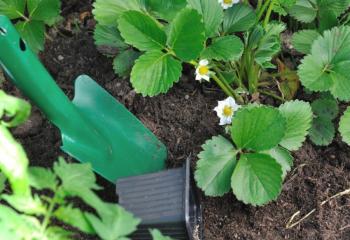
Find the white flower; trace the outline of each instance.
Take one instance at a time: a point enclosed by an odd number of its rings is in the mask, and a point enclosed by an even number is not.
[[[217,115],[220,119],[220,123],[218,124],[222,125],[231,124],[234,114],[241,106],[237,104],[236,104],[235,100],[231,97],[228,97],[228,98],[222,101],[218,101],[218,106],[213,110],[217,112]]]
[[[218,1],[221,5],[223,8],[223,9],[227,9],[231,7],[235,4],[239,3],[239,0],[218,0]]]
[[[212,72],[210,70],[209,65],[208,67],[209,61],[205,59],[204,59],[200,61],[198,67],[196,69],[196,80],[201,81],[203,79],[207,81],[211,80],[210,79],[210,75]]]

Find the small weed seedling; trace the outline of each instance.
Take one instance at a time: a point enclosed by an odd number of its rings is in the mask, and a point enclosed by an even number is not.
[[[23,39],[27,42],[32,50],[36,53],[44,49],[45,35],[45,25],[51,26],[56,23],[59,18],[60,8],[61,4],[59,0],[0,0],[0,14],[5,15],[16,22],[16,28],[20,34]]]
[[[277,198],[281,190],[283,181],[288,171],[290,171],[293,164],[293,158],[290,151],[298,150],[302,145],[308,133],[312,120],[313,115],[311,107],[308,103],[301,101],[291,101],[284,104],[277,108],[260,105],[249,105],[239,108],[235,114],[227,114],[229,108],[234,109],[228,105],[221,108],[220,103],[216,111],[223,111],[223,114],[232,115],[232,124],[229,129],[231,136],[231,142],[222,136],[216,136],[209,140],[202,146],[203,151],[199,153],[195,177],[198,186],[209,196],[221,196],[228,192],[231,188],[237,199],[242,201],[247,204],[258,205],[263,205]]]
[[[239,93],[256,93],[258,89],[258,82],[262,71],[275,66],[270,61],[281,50],[280,34],[286,27],[281,23],[269,23],[271,11],[275,10],[281,12],[286,5],[283,1],[266,1],[270,4],[263,4],[259,1],[258,10],[254,10],[247,1],[232,1],[228,2],[219,0],[180,0],[176,1],[134,0],[126,2],[121,0],[97,0],[94,5],[94,14],[98,23],[95,30],[95,41],[100,49],[117,49],[118,54],[114,60],[114,70],[121,76],[126,76],[131,72],[131,82],[135,90],[145,96],[154,96],[161,93],[165,93],[179,80],[182,73],[182,65],[185,63],[193,65],[196,69],[196,80],[214,80],[228,96],[232,96],[240,103],[245,102]]]
[[[135,231],[140,221],[117,204],[103,202],[93,191],[102,189],[95,183],[95,176],[89,164],[67,163],[62,157],[54,165],[53,170],[39,167],[32,167],[28,168],[29,162],[22,146],[14,140],[7,127],[16,127],[29,117],[31,107],[27,102],[8,95],[0,90],[0,115],[2,120],[5,115],[9,121],[1,120],[0,125],[0,171],[0,196],[3,202],[0,206],[0,239],[21,240],[25,239],[32,240],[36,239],[45,240],[66,240],[73,239],[74,232],[55,225],[57,221],[65,223],[87,234],[97,235],[104,240],[126,240],[128,235]],[[71,198],[80,198],[86,205],[91,207],[95,211],[84,211],[74,205]],[[172,240],[164,236],[158,230],[150,230],[155,240]],[[12,192],[7,188],[5,183],[8,178]]]

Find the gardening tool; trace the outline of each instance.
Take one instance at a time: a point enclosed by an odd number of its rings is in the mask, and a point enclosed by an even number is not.
[[[0,65],[18,88],[43,111],[49,120],[61,130],[63,144],[62,149],[79,161],[90,163],[95,171],[110,181],[115,183],[118,178],[154,172],[163,169],[167,155],[165,146],[133,115],[93,80],[85,75],[79,76],[75,82],[75,96],[72,103],[69,99],[57,85],[53,79],[17,32],[11,22],[7,17],[0,15]]]
[[[203,240],[203,227],[201,206],[198,200],[193,175],[190,170],[190,158],[187,158],[185,167],[138,176],[122,178],[117,181],[116,187],[119,198],[119,204],[142,220],[137,230],[130,237],[134,240],[149,240],[153,239],[149,233],[149,229],[158,229],[164,234],[178,240]]]

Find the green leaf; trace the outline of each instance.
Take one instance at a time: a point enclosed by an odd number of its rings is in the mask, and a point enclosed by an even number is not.
[[[109,212],[107,212],[98,218],[98,217],[94,215],[89,213],[85,213],[86,217],[93,227],[99,237],[105,240],[113,240],[121,238],[126,236],[130,234],[135,231],[137,226],[140,222],[139,219],[134,218],[134,216],[126,211],[121,207],[115,204],[109,204]]]
[[[161,50],[165,48],[166,40],[166,34],[162,29],[160,24],[154,19],[147,15],[137,11],[127,11],[121,15],[118,21],[118,26],[122,36],[125,40],[125,42],[132,45],[142,51],[157,50]]]
[[[145,2],[149,12],[150,12],[159,18],[163,19],[167,21],[172,21],[178,12],[185,7],[187,3],[186,0],[146,0]]]
[[[350,0],[336,0],[338,1],[330,0],[317,0],[318,8],[319,6],[320,11],[325,10],[332,12],[336,18],[338,17],[348,9],[350,5]]]
[[[188,61],[196,59],[200,54],[204,46],[205,36],[205,31],[204,26],[201,15],[194,9],[185,8],[177,14],[170,27],[170,31],[168,40],[168,44],[178,57],[184,61]]]
[[[206,35],[207,37],[211,37],[217,35],[220,26],[223,21],[223,17],[224,15],[223,10],[218,1],[212,0],[187,0],[189,5],[194,9],[195,9],[203,16],[203,20],[204,22]]]
[[[239,4],[235,4],[235,5],[224,12],[224,16],[223,27],[224,32],[228,33],[243,32],[248,30],[252,27],[253,27],[256,22],[256,16],[254,10],[246,4],[240,3]]]
[[[259,41],[257,45],[257,49],[255,51],[255,60],[261,67],[266,68],[272,68],[271,63],[272,58],[280,52],[281,48],[281,42],[280,35],[286,28],[284,24],[269,23],[265,28],[264,33]]]
[[[343,139],[343,141],[350,145],[350,107],[348,107],[344,114],[341,118],[339,125],[339,130]]]
[[[113,68],[116,74],[117,73],[120,77],[124,77],[128,75],[129,75],[130,72],[134,64],[136,59],[140,56],[141,53],[136,51],[132,49],[128,49],[118,54],[118,56],[114,59],[113,64]]]
[[[209,140],[202,146],[203,151],[198,154],[199,161],[197,163],[195,174],[195,179],[199,188],[203,190],[207,196],[221,196],[230,191],[230,180],[231,176],[236,164],[236,156],[237,152],[234,148],[232,144],[225,138],[221,136],[217,136]]]
[[[48,239],[53,240],[69,240],[73,239],[73,234],[66,230],[62,228],[55,226],[51,226],[46,229],[46,234],[48,238]]]
[[[331,91],[334,97],[345,101],[350,100],[350,81],[350,76],[348,72],[348,67],[350,63],[350,27],[341,27],[337,28],[333,28],[332,30],[324,32],[323,36],[314,41],[311,53],[302,60],[302,63],[299,67],[298,74],[303,85],[310,90],[315,91]]]
[[[96,233],[94,229],[92,227],[90,223],[87,219],[83,212],[79,209],[78,208],[74,208],[70,205],[66,206],[60,206],[55,212],[54,210],[53,216],[60,220],[61,221],[74,227],[85,233],[91,234],[95,234]]]
[[[55,190],[58,183],[56,177],[56,175],[49,169],[47,169],[39,167],[30,167],[29,170],[29,182],[31,186],[32,186],[38,190],[49,189],[54,191]]]
[[[313,42],[320,36],[322,36],[315,30],[301,30],[293,35],[292,39],[292,43],[295,49],[300,52],[306,54],[312,53],[311,52],[311,50]]]
[[[181,62],[175,59],[171,55],[158,51],[154,51],[146,53],[136,60],[133,68],[131,74],[131,82],[134,88],[137,93],[141,93],[145,96],[154,96],[161,93],[165,93],[172,87],[174,83],[178,81],[181,75],[182,67]]]
[[[46,213],[46,209],[40,198],[36,195],[32,198],[31,196],[25,195],[2,195],[2,199],[3,199],[16,210],[27,214],[34,215],[38,215],[36,216],[42,215]]]
[[[296,0],[276,0],[278,1],[274,1],[273,10],[275,12],[279,14],[279,15],[286,16],[287,14],[287,9],[288,9],[294,6],[296,2]]]
[[[45,36],[45,24],[41,21],[31,21],[29,22],[18,22],[15,26],[21,36],[29,46],[33,52],[38,53],[38,52],[43,50],[44,48]]]
[[[243,149],[248,149],[258,151],[268,150],[276,147],[278,143],[280,143],[285,133],[286,127],[286,122],[284,118],[278,110],[274,108],[266,106],[250,106],[241,109],[236,113],[233,119],[232,124],[231,135],[234,142],[238,148]]]
[[[62,182],[62,186],[66,193],[72,196],[79,196],[87,190],[92,189],[96,190],[101,189],[95,184],[96,179],[90,164],[72,163],[67,163],[63,158],[59,158],[59,161],[54,163],[54,171],[61,180]]]
[[[165,236],[158,230],[156,229],[151,229],[150,232],[153,238],[153,240],[173,240],[172,238]]]
[[[335,128],[333,123],[330,119],[318,117],[317,117],[313,120],[313,124],[309,132],[309,135],[312,142],[319,146],[326,146],[330,144],[332,142],[335,135]]]
[[[27,172],[27,169],[29,162],[23,148],[19,143],[15,141],[8,129],[1,124],[0,125],[0,156],[1,154],[0,163],[0,169],[6,176],[9,179],[12,189],[16,195],[26,195],[30,192],[29,183]]]
[[[113,52],[113,48],[120,49],[124,49],[128,47],[128,46],[124,41],[120,35],[120,33],[116,26],[111,27],[98,24],[97,24],[95,28],[94,35],[95,44],[98,46],[103,47],[108,49],[109,47],[111,52],[110,55],[114,55]]]
[[[282,184],[282,170],[281,165],[276,162],[277,161],[267,154],[243,154],[238,162],[231,179],[231,185],[234,193],[238,200],[242,201],[247,204],[251,204],[255,206],[259,206],[267,203],[277,198],[281,190]]]
[[[296,4],[292,7],[289,10],[289,14],[293,17],[299,21],[306,23],[310,23],[311,22],[315,19],[317,15],[316,0],[297,0]]]
[[[279,144],[285,148],[291,151],[298,150],[302,145],[305,140],[309,130],[312,124],[313,114],[311,107],[309,103],[302,101],[296,100],[294,101],[290,101],[285,103],[279,107],[280,112],[286,121],[286,131],[284,136],[282,140]]]
[[[239,59],[242,55],[244,46],[242,42],[238,37],[234,36],[226,36],[222,37],[214,38],[212,44],[205,49],[204,50],[201,55],[201,58],[210,59],[229,61],[234,61]]]
[[[1,171],[0,174],[0,197],[2,193],[5,189],[6,185],[5,186],[6,182],[7,178],[6,179],[5,173],[4,175]]]
[[[339,110],[338,104],[336,100],[334,99],[324,98],[323,98],[315,100],[312,104],[311,103],[312,109],[315,115],[321,118],[325,118],[331,120],[335,119],[338,116]]]
[[[5,91],[0,90],[0,118],[4,117],[5,114],[7,118],[11,118],[11,120],[9,121],[5,121],[0,119],[0,124],[6,127],[15,127],[21,124],[26,121],[29,117],[31,112],[31,105],[26,101],[19,98],[8,95],[4,92]]]
[[[0,208],[0,239],[2,239],[21,240],[26,238],[29,239],[34,239],[34,234],[36,229],[35,228],[32,224],[28,223],[27,222],[24,216],[18,213],[9,207],[8,207],[1,203]]]
[[[294,159],[290,152],[286,149],[279,146],[276,147],[266,152],[268,154],[273,158],[281,165],[283,174],[282,175],[282,179],[284,179],[289,171],[290,171],[292,166],[293,166],[293,161]]]
[[[24,0],[0,0],[0,14],[1,14],[5,15],[11,19],[19,18],[20,17],[24,14],[25,4],[26,1]]]
[[[141,11],[142,7],[142,4],[140,4],[140,0],[127,0],[129,1],[121,0],[96,0],[94,4],[93,3],[94,10],[93,8],[93,13],[97,22],[102,25],[105,25],[110,27],[115,26],[120,15],[126,11],[130,10],[134,10]]]
[[[28,0],[27,3],[29,15],[31,20],[42,21],[49,25],[52,25],[58,17],[60,12],[61,3],[60,0]]]

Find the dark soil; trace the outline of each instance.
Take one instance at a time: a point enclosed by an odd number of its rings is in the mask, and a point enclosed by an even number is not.
[[[93,20],[88,17],[83,20],[79,19],[80,13],[92,11],[90,1],[65,0],[63,4],[63,14],[66,20],[58,27],[59,31],[51,30],[50,35],[54,41],[47,41],[46,49],[41,55],[42,61],[58,83],[71,98],[74,94],[73,84],[76,77],[81,74],[88,74],[128,108],[167,145],[169,151],[168,168],[180,167],[189,155],[193,156],[193,166],[195,166],[196,156],[205,140],[214,135],[222,134],[223,130],[218,124],[218,120],[213,111],[217,101],[226,97],[214,87],[201,85],[196,82],[191,74],[187,74],[168,94],[150,98],[144,98],[136,94],[131,88],[128,80],[118,79],[113,72],[111,59],[106,58],[97,51],[92,38]],[[266,239],[270,240],[287,239],[337,239],[350,240],[350,196],[339,197],[320,207],[320,203],[329,197],[350,187],[350,148],[337,139],[330,147],[318,148],[308,143],[299,151],[294,154],[296,160],[294,170],[288,175],[281,195],[277,201],[263,207],[258,208],[244,205],[236,200],[232,193],[220,198],[209,198],[201,194],[204,218],[204,230],[206,239],[213,240],[250,239]],[[26,125],[14,131],[16,137],[24,146],[33,165],[51,167],[55,159],[61,155],[68,157],[60,151],[61,140],[59,131],[47,121],[40,111],[34,108],[32,116]],[[292,229],[286,229],[286,223],[295,212],[300,211],[302,216],[315,208],[318,210]],[[106,189],[99,194],[106,200],[116,201],[114,186],[99,177],[99,183]],[[9,82],[4,87],[13,94],[21,95]],[[70,26],[66,23],[74,20],[79,24]],[[81,235],[78,239],[93,239]]]

